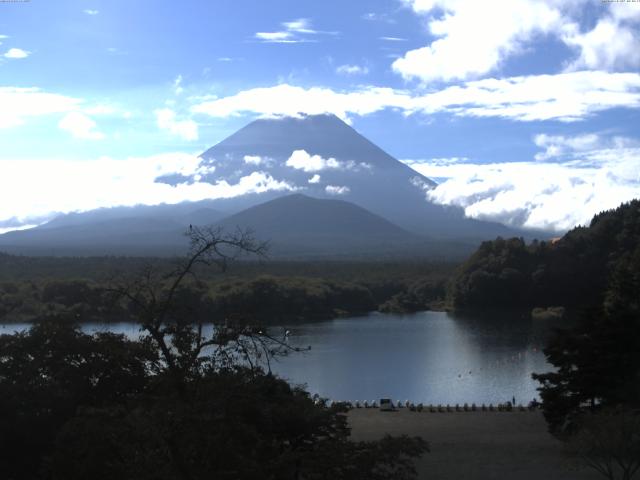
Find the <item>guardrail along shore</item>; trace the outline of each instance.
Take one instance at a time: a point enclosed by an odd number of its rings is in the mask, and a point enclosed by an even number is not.
[[[343,406],[350,410],[357,409],[406,410],[414,412],[441,413],[464,412],[530,412],[537,411],[541,406],[540,402],[534,401],[530,402],[526,405],[509,402],[493,404],[494,403],[484,404],[469,403],[459,404],[432,404],[416,403],[408,401],[402,402],[401,401],[388,403],[381,407],[380,402],[375,401],[340,401],[316,398],[314,398],[315,403],[324,403],[328,406],[337,405]]]

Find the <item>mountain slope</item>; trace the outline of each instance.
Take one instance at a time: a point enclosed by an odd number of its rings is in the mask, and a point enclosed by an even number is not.
[[[431,241],[418,235],[408,232],[380,216],[352,203],[342,200],[313,198],[299,194],[294,194],[272,200],[245,210],[222,220],[217,224],[227,230],[250,228],[254,232],[255,238],[270,241],[270,255],[280,257],[337,256],[347,255],[364,257],[374,255],[383,255],[389,257],[432,256],[458,257],[472,250],[470,245]]]
[[[436,238],[456,238],[479,239],[493,238],[498,235],[514,235],[513,231],[497,223],[482,222],[465,218],[462,209],[437,205],[427,201],[425,189],[433,188],[436,184],[382,150],[334,115],[316,115],[297,118],[259,119],[249,124],[202,154],[203,165],[216,168],[214,172],[204,177],[207,181],[226,181],[232,184],[255,171],[266,172],[276,180],[285,181],[305,194],[319,198],[339,198],[352,202],[409,230]],[[221,201],[219,205],[226,204],[220,209],[231,210],[251,206],[250,201],[260,202],[286,194],[282,192],[267,192],[253,198],[242,197]],[[166,181],[186,181],[174,178]]]
[[[233,186],[235,190],[248,177],[268,178],[288,186],[288,190],[270,188],[268,181],[235,197],[205,200],[201,202],[166,205],[106,208],[87,212],[62,215],[35,229],[0,235],[0,247],[7,251],[22,253],[22,246],[46,252],[55,249],[83,254],[89,251],[127,253],[127,247],[138,254],[146,242],[158,249],[166,248],[172,252],[181,243],[176,234],[191,224],[200,225],[212,224],[225,216],[289,194],[293,191],[319,199],[338,199],[357,205],[405,230],[439,241],[460,241],[467,244],[499,236],[512,236],[521,234],[499,224],[466,219],[461,209],[433,204],[426,199],[426,191],[436,184],[392,157],[333,115],[316,115],[297,118],[259,119],[249,124],[202,154],[199,172],[193,176],[173,175],[160,177],[155,180],[173,185],[198,182],[222,183],[223,189]],[[316,247],[325,241],[320,239],[326,232],[315,229],[315,223],[302,222],[301,206],[296,208],[300,221],[282,225],[272,218],[275,224],[287,229],[289,240],[295,238],[300,251],[304,251],[304,243]],[[264,232],[278,233],[278,229],[261,222]],[[298,198],[298,203],[313,210],[315,203]],[[366,231],[367,223],[363,221],[358,227]]]
[[[87,212],[62,215],[43,225],[29,230],[15,231],[0,235],[0,250],[13,253],[40,255],[168,255],[184,253],[187,243],[184,233],[189,225],[212,225],[224,215],[211,207],[211,201],[203,202],[187,202],[177,205],[167,205],[106,208]]]
[[[263,203],[226,218],[217,224],[227,228],[242,227],[250,227],[260,237],[279,238],[307,238],[311,241],[320,236],[388,239],[393,240],[411,238],[415,236],[386,220],[354,204],[341,200],[322,200],[299,194],[293,194]]]
[[[213,207],[213,202],[209,200],[200,202],[186,202],[178,204],[163,204],[151,206],[141,205],[130,207],[123,207],[103,208],[85,212],[60,215],[37,229],[44,229],[88,225],[114,221],[131,218],[155,220],[160,222],[175,223],[185,226],[192,224],[210,224],[225,216]]]
[[[184,234],[187,229],[178,222],[142,217],[129,217],[112,219],[84,224],[42,227],[26,230],[10,232],[0,236],[0,250],[10,253],[33,255],[62,255],[66,256],[103,255],[171,255],[184,253],[188,243]]]

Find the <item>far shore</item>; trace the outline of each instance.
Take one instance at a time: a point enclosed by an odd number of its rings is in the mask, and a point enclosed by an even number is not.
[[[350,409],[348,416],[353,440],[374,440],[382,438],[385,434],[419,436],[429,442],[431,450],[416,462],[419,479],[440,480],[596,480],[600,478],[599,474],[582,465],[579,460],[568,455],[561,442],[552,437],[547,431],[544,419],[540,411],[488,412],[460,412],[442,413],[414,412],[404,409],[392,412],[383,412],[371,409]]]

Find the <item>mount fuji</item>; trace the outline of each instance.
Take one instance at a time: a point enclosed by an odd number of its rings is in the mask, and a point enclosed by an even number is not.
[[[502,235],[513,235],[514,231],[498,223],[484,222],[466,218],[462,209],[437,205],[427,200],[426,191],[437,184],[391,156],[334,115],[312,115],[308,116],[255,120],[202,154],[202,165],[214,171],[201,178],[211,182],[224,181],[233,184],[254,172],[265,172],[275,179],[285,182],[299,193],[318,198],[337,198],[354,203],[397,224],[405,229],[434,238],[484,239]],[[217,201],[220,210],[239,210],[282,195],[282,191],[272,191],[261,194],[255,194]],[[176,175],[157,179],[172,184],[193,181],[193,178]]]
[[[62,215],[39,227],[0,235],[0,249],[13,253],[64,254],[173,254],[183,249],[186,241],[180,234],[188,224],[215,224],[253,228],[259,238],[267,234],[284,253],[295,237],[295,250],[303,255],[307,245],[312,250],[313,238],[340,245],[360,245],[355,239],[364,235],[380,240],[377,245],[386,245],[389,252],[408,242],[415,245],[425,241],[430,245],[454,241],[470,246],[499,235],[510,236],[522,234],[503,225],[466,218],[462,209],[442,206],[429,202],[425,193],[436,184],[385,152],[334,115],[257,119],[203,153],[197,175],[187,176],[177,174],[159,177],[155,181],[174,185],[199,182],[238,184],[245,178],[258,175],[271,181],[260,193],[246,193],[229,198],[171,205],[120,207]],[[271,228],[253,211],[246,214],[241,212],[267,202]],[[312,220],[319,210],[323,210],[322,231],[311,229],[311,223],[302,221],[306,214]],[[270,202],[284,196],[291,196],[287,202]],[[367,225],[367,232],[359,232],[355,225]],[[380,230],[379,235],[371,228]]]

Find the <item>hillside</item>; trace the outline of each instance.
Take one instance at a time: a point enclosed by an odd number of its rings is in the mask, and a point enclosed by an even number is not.
[[[465,218],[462,209],[437,205],[427,200],[425,190],[437,184],[396,159],[334,115],[311,115],[298,118],[257,119],[202,154],[203,166],[215,167],[214,173],[202,176],[207,182],[224,181],[233,184],[255,171],[266,172],[277,180],[286,182],[305,194],[318,198],[339,198],[356,204],[410,231],[435,238],[446,238],[483,240],[501,235],[514,235],[513,231],[502,225]],[[287,194],[287,192],[268,191],[260,194],[243,195],[219,201],[220,210],[235,211]],[[189,176],[164,179],[170,183],[190,182]]]
[[[584,308],[602,304],[612,274],[640,253],[640,200],[635,200],[612,210],[595,215],[588,227],[577,227],[555,242],[533,242],[527,245],[521,238],[499,239],[482,243],[480,247],[458,270],[449,287],[448,301],[455,308],[498,308],[505,307],[524,308],[558,306],[573,308]]]
[[[181,234],[190,225],[209,225],[235,214],[225,225],[244,224],[273,239],[276,246],[274,253],[292,256],[334,254],[338,249],[343,254],[370,255],[384,251],[440,257],[461,257],[485,239],[519,234],[500,224],[466,218],[462,209],[434,204],[427,199],[426,191],[437,184],[393,157],[334,115],[311,115],[298,118],[257,119],[202,154],[198,172],[192,175],[175,174],[159,176],[154,181],[174,186],[202,182],[222,187],[220,196],[198,202],[104,208],[91,211],[63,214],[36,228],[0,235],[0,250],[12,253],[43,255],[172,255],[183,250],[186,244]],[[318,204],[306,200],[280,218],[268,211],[280,208],[278,203],[264,210],[242,212],[275,199],[289,196],[293,192],[332,203],[325,205],[353,205],[343,211],[344,216],[329,209],[321,214],[314,209]],[[247,186],[247,179],[257,177],[268,179],[255,186]],[[335,222],[334,228],[322,223],[330,218]],[[430,243],[419,240],[418,236],[431,238]],[[413,246],[400,250],[408,241]],[[228,192],[230,186],[234,188],[232,197]],[[291,222],[282,223],[288,215]]]
[[[247,209],[221,221],[217,224],[229,231],[238,228],[249,228],[254,231],[256,237],[270,242],[270,256],[293,258],[321,256],[347,256],[363,258],[382,255],[387,258],[426,257],[461,258],[474,247],[472,243],[458,242],[446,242],[430,239],[411,233],[357,205],[343,200],[319,199],[299,194],[279,198]]]
[[[322,200],[296,194],[279,198],[245,210],[229,217],[217,224],[227,229],[242,228],[251,228],[255,233],[256,237],[270,240],[273,247],[280,249],[287,247],[309,248],[313,250],[338,251],[354,247],[366,248],[381,245],[420,240],[417,236],[406,231],[386,220],[354,204],[340,200]]]

